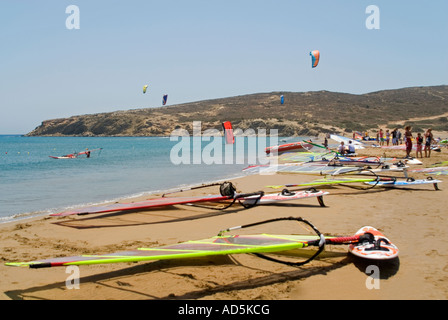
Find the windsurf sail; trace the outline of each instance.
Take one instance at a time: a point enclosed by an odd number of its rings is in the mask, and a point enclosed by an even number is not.
[[[163,97],[162,102],[163,105],[166,105],[168,96],[166,93]]]
[[[328,150],[330,151],[328,152],[333,152],[337,155],[341,155],[341,153],[339,153],[339,152],[335,150],[331,150],[331,149],[325,146],[315,143],[310,140],[305,140],[305,142],[306,142],[313,146],[321,148]]]
[[[104,148],[98,148],[89,150],[87,147],[86,150],[81,152],[74,152],[74,153],[61,156],[49,156],[50,158],[57,159],[73,159],[77,158],[82,155],[84,155],[88,158],[90,157],[91,153],[91,152],[100,151]]]
[[[431,167],[427,168],[411,169],[407,171],[411,172],[415,172],[428,173],[428,174],[433,173],[435,174],[439,172],[443,172],[448,170],[448,166],[442,166],[440,167]]]
[[[265,152],[268,154],[275,153],[280,154],[286,152],[297,151],[304,150],[308,150],[312,148],[312,146],[306,142],[302,141],[298,141],[300,142],[296,142],[285,144],[280,145],[272,146],[265,148]]]
[[[359,169],[355,167],[330,167],[325,164],[314,164],[310,163],[298,164],[293,163],[293,164],[266,165],[259,165],[249,166],[242,171],[249,174],[257,174],[280,173],[295,173],[317,175],[335,175],[344,173],[355,172],[359,172]]]
[[[77,156],[83,155],[87,155],[85,156],[89,157],[91,153],[92,152],[100,151],[101,152],[103,148],[101,148],[91,149],[91,150],[87,148],[86,150],[81,152],[77,153]]]
[[[301,151],[303,152],[285,153],[279,156],[279,162],[293,162],[302,163],[320,161],[318,160],[332,159],[337,155],[331,151],[327,152],[313,152]]]
[[[448,170],[439,170],[441,171],[436,171],[432,173],[425,173],[426,175],[430,174],[437,175],[448,175]]]
[[[430,166],[432,167],[437,167],[448,166],[448,161],[443,161],[441,162],[435,163]]]
[[[247,174],[260,174],[283,173],[295,173],[317,175],[330,175],[353,174],[366,174],[390,172],[404,172],[409,166],[393,165],[386,165],[373,169],[364,167],[348,166],[337,165],[335,166],[329,166],[326,164],[309,162],[301,164],[293,163],[288,163],[276,165],[258,165],[250,166],[242,170]]]
[[[52,214],[49,216],[60,216],[81,215],[125,211],[130,211],[175,205],[186,204],[192,204],[204,202],[218,202],[228,200],[232,200],[224,209],[229,207],[238,201],[245,207],[247,208],[258,204],[258,201],[252,201],[254,196],[256,200],[258,200],[265,195],[263,191],[248,193],[237,193],[234,185],[230,182],[226,182],[215,184],[204,185],[192,188],[188,188],[191,190],[216,185],[220,185],[220,195],[197,196],[189,197],[165,197],[165,194],[160,198],[151,199],[132,203],[116,203],[108,205],[84,207],[77,209]],[[245,204],[244,201],[245,198],[251,198],[251,203]],[[183,190],[178,191],[182,192]]]
[[[361,158],[356,157],[356,158],[340,156],[336,156],[331,159],[323,159],[312,161],[315,164],[326,164],[329,166],[340,166],[338,165],[347,166],[353,166],[364,167],[362,166],[378,167],[384,165],[384,162],[380,161],[380,158],[373,159]]]
[[[149,85],[144,85],[143,88],[143,93],[145,94],[147,90],[148,86]]]
[[[66,211],[58,213],[50,214],[50,216],[63,216],[78,215],[93,214],[123,211],[139,210],[152,208],[182,204],[205,202],[214,202],[227,200],[232,198],[228,196],[217,195],[212,196],[183,197],[159,198],[143,201],[131,203],[117,203],[109,205],[84,207],[82,208]]]
[[[281,95],[280,99],[281,101],[282,106],[283,105],[285,100],[283,95]]]
[[[337,184],[356,183],[369,182],[373,182],[379,180],[379,178],[349,178],[339,177],[336,179],[318,179],[310,182],[294,184],[277,185],[273,185],[267,186],[266,187],[274,189],[287,188],[293,187],[310,186],[321,186]],[[391,178],[381,178],[381,181],[390,181],[393,179]]]
[[[219,210],[223,210],[228,208],[237,202],[245,208],[249,208],[256,205],[283,201],[287,201],[313,197],[317,197],[319,204],[324,206],[322,197],[329,193],[315,190],[296,192],[285,194],[266,194],[262,191],[247,193],[236,193],[236,189],[231,182],[225,182],[220,185],[220,195],[197,196],[191,197],[165,197],[130,203],[116,203],[108,205],[86,207],[52,214],[49,216],[55,216],[59,217],[64,216],[93,214],[115,212],[126,212],[160,207],[185,204],[193,205],[193,204],[209,202],[223,202],[224,208],[214,208]]]
[[[364,149],[365,147],[365,146],[362,142],[352,139],[342,136],[331,134],[329,138],[338,142],[344,142],[344,144],[348,145],[349,143],[353,144],[356,150],[359,149]]]
[[[86,265],[161,260],[195,258],[207,256],[251,253],[274,262],[297,266],[306,264],[316,258],[324,249],[327,244],[335,245],[340,244],[374,243],[381,247],[381,243],[376,240],[371,233],[359,233],[350,237],[326,237],[310,222],[299,217],[287,217],[267,220],[229,228],[220,231],[217,236],[201,240],[189,241],[171,245],[149,248],[145,248],[102,255],[86,255],[38,260],[27,262],[16,262],[6,263],[7,266],[15,266],[35,268],[43,268],[76,265]],[[311,228],[315,235],[279,235],[267,234],[245,235],[227,235],[231,231],[284,220],[302,223]],[[284,261],[265,254],[283,252],[307,247],[317,247],[318,249],[313,255],[304,261],[295,262],[289,261]]]
[[[230,121],[226,121],[222,123],[222,127],[223,127],[226,144],[234,144],[235,140],[235,138],[233,134],[233,129],[232,125]]]

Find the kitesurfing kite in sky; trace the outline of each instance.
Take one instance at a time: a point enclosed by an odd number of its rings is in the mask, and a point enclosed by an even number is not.
[[[318,67],[317,66],[319,62],[320,56],[320,52],[317,50],[313,50],[311,53],[310,51],[310,55],[312,59],[312,68]]]

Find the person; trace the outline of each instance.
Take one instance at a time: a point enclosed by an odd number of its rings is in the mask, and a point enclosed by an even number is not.
[[[388,147],[389,145],[390,137],[390,133],[388,128],[386,131],[386,143]]]
[[[433,139],[432,129],[430,128],[426,130],[425,137],[425,146],[424,150],[425,154],[425,157],[430,157],[431,151],[431,146]]]
[[[410,126],[406,126],[405,128],[405,132],[404,137],[405,135],[406,151],[406,158],[410,158],[410,154],[412,150],[412,137],[413,139],[412,132],[412,127]]]
[[[383,131],[381,128],[379,131],[380,146],[383,146],[384,144]]]
[[[398,140],[397,137],[397,128],[394,128],[394,129],[391,134],[392,134],[392,145],[398,145],[397,140]]]
[[[328,141],[326,136],[325,136],[323,145],[324,145],[325,148],[328,148]]]
[[[416,139],[416,157],[417,159],[420,152],[420,157],[423,158],[422,153],[422,148],[423,140],[424,140],[422,135],[420,134],[422,133],[418,133]]]
[[[344,154],[346,153],[346,149],[343,141],[341,141],[339,148],[338,146],[338,151],[340,154]]]
[[[402,144],[402,136],[401,132],[397,129],[397,145]]]
[[[353,154],[352,155],[356,153],[355,147],[351,140],[349,140],[348,150],[347,151],[347,155]]]

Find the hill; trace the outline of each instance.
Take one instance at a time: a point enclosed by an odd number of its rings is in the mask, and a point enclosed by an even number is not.
[[[221,130],[221,123],[228,120],[232,122],[234,128],[246,129],[278,129],[280,136],[307,135],[315,135],[328,132],[337,133],[370,130],[386,125],[390,128],[412,124],[415,133],[429,127],[439,131],[448,131],[448,85],[427,87],[415,87],[392,90],[386,90],[359,95],[324,91],[310,92],[280,92],[262,93],[194,102],[170,106],[74,116],[67,118],[47,120],[26,136],[168,136],[176,129],[182,128],[192,133],[193,121],[201,121],[203,130],[214,128]],[[279,103],[281,94],[286,99],[284,104]]]

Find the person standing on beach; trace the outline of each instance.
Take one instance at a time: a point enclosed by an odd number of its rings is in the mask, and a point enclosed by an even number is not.
[[[383,146],[384,144],[383,131],[381,128],[379,131],[379,137],[380,141],[379,139],[380,146]]]
[[[392,136],[392,145],[396,145],[397,143],[397,128],[396,128],[391,132]]]
[[[433,140],[432,128],[428,128],[425,134],[425,147],[424,149],[425,153],[425,157],[430,157],[431,151],[431,144]]]
[[[388,129],[386,131],[386,143],[388,147],[389,145],[390,137],[390,133]]]
[[[418,133],[416,139],[416,157],[417,159],[420,152],[420,157],[423,158],[422,153],[423,140],[424,140],[422,135],[420,134],[422,133]]]
[[[412,150],[412,137],[411,126],[406,126],[405,129],[405,134],[406,152],[406,158],[410,158],[410,154]]]

